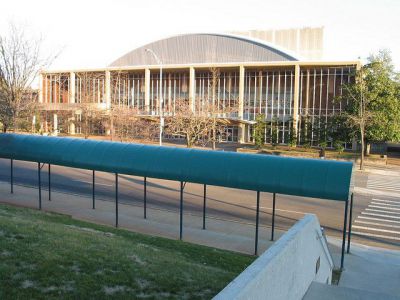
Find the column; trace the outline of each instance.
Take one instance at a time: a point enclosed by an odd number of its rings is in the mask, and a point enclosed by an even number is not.
[[[57,114],[53,114],[53,129],[54,135],[56,135],[57,137],[58,133],[58,119]]]
[[[294,93],[293,112],[293,130],[297,137],[298,133],[298,129],[299,113],[299,97],[300,91],[299,87],[300,79],[300,68],[299,64],[295,64],[295,68]]]
[[[111,95],[110,78],[110,71],[106,70],[105,73],[105,98],[107,110],[111,108]]]
[[[75,124],[72,120],[69,125],[69,134],[71,135],[75,135]]]
[[[150,69],[145,69],[145,113],[148,114],[150,113]]]
[[[43,86],[44,82],[43,81],[43,75],[41,72],[39,75],[39,79],[38,96],[38,101],[39,103],[43,103],[43,95],[44,91]]]
[[[70,72],[69,89],[69,103],[73,103],[77,102],[75,100],[75,74],[74,72]]]
[[[243,120],[244,116],[244,91],[245,73],[245,69],[243,65],[240,66],[239,79],[239,89],[238,110],[238,116],[239,120]],[[238,139],[239,143],[244,143],[245,141],[245,132],[246,128],[245,124],[241,123],[238,126]]]
[[[189,106],[192,111],[195,111],[195,71],[194,67],[190,67],[189,72]]]

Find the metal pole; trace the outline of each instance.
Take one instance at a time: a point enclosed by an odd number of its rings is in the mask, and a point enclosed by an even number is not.
[[[95,209],[95,170],[92,170],[92,209]]]
[[[48,200],[51,201],[51,166],[52,165],[48,164]]]
[[[351,194],[350,205],[349,222],[349,227],[348,238],[347,249],[347,253],[350,253],[351,234],[352,224],[352,220],[353,204],[353,198],[354,194],[353,193]]]
[[[38,162],[38,183],[39,199],[39,209],[40,211],[42,207],[41,202],[42,198],[41,200],[41,171],[40,162]]]
[[[115,206],[116,212],[116,216],[115,227],[118,227],[118,173],[115,173],[115,192],[116,208]]]
[[[13,159],[11,159],[10,170],[10,184],[11,186],[10,185],[11,191],[11,195],[13,192]]]
[[[147,177],[144,177],[144,219],[148,218],[147,217]]]
[[[162,85],[162,64],[160,60],[160,89],[159,87],[160,95],[160,130],[159,145],[162,146],[162,139],[164,122],[163,111],[163,102]]]
[[[273,205],[272,216],[272,220],[271,237],[271,241],[274,241],[274,235],[275,219],[275,215],[276,199],[276,195],[277,194],[273,193]]]
[[[256,217],[256,224],[255,241],[255,250],[254,255],[257,255],[258,251],[258,240],[259,222],[259,211],[260,193],[261,192],[257,191],[257,200]]]
[[[182,240],[182,236],[183,222],[183,183],[181,180],[180,185],[180,240]]]
[[[344,268],[344,263],[345,247],[346,237],[347,223],[348,205],[348,200],[346,200],[345,205],[345,213],[344,217],[343,234],[342,247],[341,256],[341,266],[340,268],[343,272]]]
[[[206,184],[204,184],[204,189],[203,204],[203,228],[201,229],[205,230],[206,229],[205,225],[206,217],[206,190],[207,192]]]

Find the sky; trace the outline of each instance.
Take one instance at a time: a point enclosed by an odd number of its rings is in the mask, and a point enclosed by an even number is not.
[[[113,60],[138,47],[156,40],[183,33],[215,32],[219,33],[232,31],[295,28],[324,26],[324,60],[347,60],[366,59],[368,55],[384,48],[391,51],[396,69],[400,71],[400,0],[278,0],[199,0],[150,0],[146,1],[122,0],[103,1],[81,0],[52,1],[42,0],[31,1],[15,0],[3,0],[0,12],[0,34],[6,34],[10,22],[25,26],[30,36],[43,39],[43,55],[48,56],[59,52],[49,69],[101,68],[110,64]]]

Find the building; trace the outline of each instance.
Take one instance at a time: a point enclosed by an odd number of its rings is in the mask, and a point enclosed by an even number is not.
[[[342,92],[342,85],[351,81],[353,72],[359,65],[359,61],[342,61],[328,62],[299,60],[295,54],[261,40],[242,36],[227,34],[186,34],[163,39],[133,50],[117,59],[106,68],[87,70],[42,71],[39,99],[45,116],[42,122],[43,130],[74,134],[82,132],[82,103],[107,111],[113,106],[131,107],[136,115],[157,122],[160,112],[160,93],[159,89],[160,65],[162,66],[162,82],[163,116],[173,116],[176,102],[184,99],[194,111],[204,102],[213,102],[218,110],[218,116],[229,121],[223,140],[243,143],[252,141],[252,126],[257,115],[264,114],[269,125],[266,131],[266,140],[271,142],[271,136],[276,134],[277,143],[287,144],[289,135],[295,133],[299,144],[303,143],[308,131],[312,145],[317,144],[313,129],[319,126],[331,116],[340,113],[344,104],[334,101]],[[105,122],[97,128],[98,132],[107,134],[109,125]],[[214,76],[218,69],[218,78]],[[68,122],[61,122],[63,117]]]
[[[305,27],[303,28],[275,29],[263,30],[236,31],[232,32],[234,34],[255,38],[265,41],[292,51],[297,54],[302,58],[308,60],[321,60],[323,56],[323,47],[324,27]]]

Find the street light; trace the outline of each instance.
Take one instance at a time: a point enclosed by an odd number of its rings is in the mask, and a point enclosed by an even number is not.
[[[160,104],[159,108],[160,124],[160,130],[159,141],[159,145],[162,146],[162,137],[164,124],[163,109],[163,103],[162,84],[162,62],[159,58],[155,53],[154,51],[148,48],[146,48],[145,51],[153,55],[153,56],[159,65],[160,66],[160,70],[159,89],[159,98]]]

